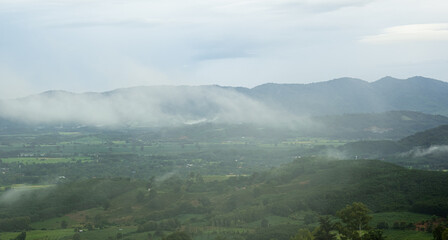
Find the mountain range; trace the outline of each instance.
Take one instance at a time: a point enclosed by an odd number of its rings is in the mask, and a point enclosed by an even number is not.
[[[135,87],[100,93],[74,93],[62,91],[48,91],[40,94],[18,99],[0,101],[0,118],[27,123],[73,123],[98,126],[167,126],[205,122],[230,123],[253,123],[275,125],[298,125],[313,126],[310,116],[319,116],[361,113],[375,113],[399,110],[411,111],[448,116],[448,83],[423,77],[415,77],[404,79],[386,77],[374,82],[369,82],[352,78],[341,78],[323,82],[307,84],[282,84],[268,83],[253,88],[210,86],[169,86]]]
[[[448,115],[448,83],[433,79],[422,77],[414,77],[406,79],[398,79],[390,77],[385,77],[381,79],[370,83],[359,79],[349,78],[341,78],[323,82],[308,84],[275,84],[271,83],[258,86],[245,92],[248,95],[258,100],[283,107],[296,114],[326,115],[350,113],[368,113],[381,112],[395,110],[404,110],[415,111],[432,114],[437,114]]]

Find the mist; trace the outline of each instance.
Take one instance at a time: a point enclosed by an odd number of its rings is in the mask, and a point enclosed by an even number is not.
[[[24,185],[24,186],[12,188],[0,194],[0,205],[6,205],[13,204],[21,200],[27,199],[34,198],[38,195],[34,195],[38,193],[40,197],[47,195],[49,192],[50,187],[40,188],[34,188],[28,185]]]
[[[19,200],[24,197],[24,195],[30,190],[22,189],[11,189],[0,195],[0,204],[10,204],[15,202],[18,200]]]
[[[89,126],[120,127],[126,126],[137,127],[147,126],[156,127],[174,126],[204,122],[225,123],[243,123],[266,124],[273,126],[292,126],[299,123],[311,124],[304,116],[300,118],[287,113],[279,108],[272,107],[244,95],[235,90],[216,86],[188,87],[172,87],[163,86],[159,87],[139,87],[122,89],[101,93],[85,93],[79,94],[62,91],[49,91],[41,94],[13,100],[5,100],[0,103],[0,113],[3,118],[30,124],[52,124],[75,123]]]
[[[419,147],[413,149],[405,153],[402,153],[401,156],[406,157],[423,157],[434,154],[443,154],[448,153],[448,145],[435,145],[427,148],[423,148]]]

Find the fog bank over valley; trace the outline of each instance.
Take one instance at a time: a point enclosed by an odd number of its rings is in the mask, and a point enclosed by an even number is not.
[[[329,132],[335,129],[343,130],[347,117],[353,120],[361,118],[365,125],[355,127],[372,134],[391,134],[397,125],[393,126],[383,123],[388,116],[376,116],[380,120],[370,121],[374,116],[365,114],[376,114],[391,111],[409,111],[435,115],[429,123],[433,128],[434,122],[444,123],[443,115],[448,116],[448,83],[433,79],[418,77],[400,79],[386,77],[372,83],[354,78],[341,78],[328,81],[309,84],[282,84],[268,83],[250,89],[241,87],[223,87],[215,85],[201,86],[153,86],[126,88],[100,93],[74,93],[63,91],[50,91],[22,98],[0,101],[0,118],[30,124],[74,124],[101,127],[168,127],[206,123],[229,124],[252,124],[277,128],[312,131],[316,130]],[[391,114],[403,124],[407,124],[423,117],[409,115]],[[337,118],[328,118],[332,115],[344,115]],[[355,116],[345,114],[364,114]],[[418,130],[428,129],[425,127]]]
[[[228,89],[215,86],[204,86],[202,87],[140,87],[123,89],[102,93],[88,93],[78,94],[61,91],[49,91],[41,94],[14,100],[6,100],[1,102],[0,109],[0,114],[5,118],[26,123],[77,123],[92,126],[107,126],[111,127],[130,126],[151,126],[162,127],[205,122],[226,123],[250,123],[276,125],[280,124],[284,125],[300,119],[280,109],[274,109],[261,102],[244,95],[232,89]]]

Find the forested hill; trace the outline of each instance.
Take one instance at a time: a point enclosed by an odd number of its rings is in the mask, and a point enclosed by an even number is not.
[[[430,170],[441,170],[446,171],[448,168],[448,164],[446,160],[448,156],[448,125],[443,125],[424,131],[419,132],[397,141],[386,140],[372,141],[359,141],[348,143],[338,149],[343,152],[343,156],[350,158],[355,157],[371,159],[383,159],[393,163],[411,168],[425,169]]]
[[[437,145],[448,145],[448,125],[443,125],[438,127],[421,132],[419,132],[415,134],[405,138],[400,141],[399,142],[404,145],[412,147],[422,146],[423,147],[427,147]]]
[[[0,218],[30,217],[33,222],[65,214],[102,206],[104,210],[93,210],[98,217],[81,219],[80,224],[87,224],[102,218],[104,223],[91,223],[107,225],[119,224],[140,225],[141,231],[145,231],[145,224],[152,221],[164,221],[184,215],[183,221],[177,223],[177,227],[190,225],[199,226],[221,226],[230,227],[253,226],[262,219],[271,216],[292,218],[308,211],[320,214],[333,214],[339,209],[355,201],[363,202],[375,212],[394,211],[408,211],[445,216],[448,212],[448,173],[410,170],[387,163],[367,160],[359,161],[340,161],[311,158],[303,158],[280,168],[247,176],[233,177],[224,181],[205,182],[199,174],[193,173],[186,179],[172,177],[163,182],[151,183],[126,179],[95,179],[60,185],[50,189],[22,194],[21,198],[14,202],[0,205]],[[151,192],[146,191],[148,183],[151,187]],[[194,220],[184,218],[190,214]]]
[[[441,151],[428,151],[429,148],[438,148],[448,146],[448,125],[442,125],[428,130],[422,131],[396,141],[383,140],[377,141],[360,141],[348,143],[342,149],[351,155],[357,155],[369,158],[372,157],[381,158],[392,154],[399,155],[402,157],[408,158],[415,157],[413,153],[421,152],[415,155],[428,155],[435,153],[442,154],[444,160],[448,151],[445,150]],[[426,154],[421,154],[426,151]]]
[[[421,77],[415,77],[404,80],[387,77],[371,83],[358,79],[344,78],[323,82],[307,84],[264,84],[251,89],[238,87],[202,86],[191,87],[181,86],[136,87],[101,93],[88,93],[78,94],[62,91],[51,91],[21,99],[0,101],[0,118],[29,123],[72,123],[93,126],[167,126],[205,122],[224,123],[254,123],[268,125],[290,126],[292,124],[307,125],[305,117],[362,113],[373,113],[405,110],[433,114],[448,115],[448,83]]]
[[[277,84],[271,83],[258,86],[250,90],[247,94],[261,101],[281,106],[297,114],[305,113],[313,115],[350,113],[362,113],[379,112],[395,110],[407,110],[435,114],[448,114],[448,83],[432,79],[421,77],[414,77],[404,80],[390,77],[386,77],[371,83],[359,79],[347,78],[342,78],[329,81],[309,84]]]
[[[437,127],[441,125],[448,124],[448,118],[440,115],[431,115],[418,112],[406,111],[389,111],[391,112],[375,113],[366,113],[350,114],[336,115],[313,117],[314,121],[321,124],[322,128],[315,136],[336,138],[357,139],[399,139],[423,131]]]

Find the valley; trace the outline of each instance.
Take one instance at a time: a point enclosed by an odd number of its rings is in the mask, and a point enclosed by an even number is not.
[[[309,116],[298,115],[285,104],[280,108],[273,108],[277,103],[270,101],[254,102],[267,87],[263,86],[249,94],[245,89],[236,89],[246,96],[230,95],[245,103],[238,108],[222,108],[225,101],[231,101],[227,93],[208,87],[211,92],[206,93],[194,88],[170,89],[176,93],[188,95],[167,102],[160,100],[157,113],[149,108],[140,114],[124,115],[119,106],[109,109],[110,122],[99,119],[93,114],[67,120],[74,112],[55,113],[52,105],[49,118],[35,118],[25,114],[22,120],[5,113],[0,120],[0,239],[194,239],[277,240],[306,239],[310,236],[320,239],[436,239],[446,232],[448,209],[447,116],[406,110],[396,110],[383,112],[324,114]],[[47,104],[59,104],[54,100],[78,101],[83,97],[62,92],[48,92],[32,98],[34,102],[44,99]],[[137,89],[124,89],[101,95],[89,93],[88,97],[100,102],[102,97],[123,104],[116,95],[128,92],[135,94]],[[344,79],[327,82],[333,87],[339,84],[359,84],[359,81]],[[254,121],[257,110],[264,114],[285,113]],[[199,103],[214,94],[220,94],[225,100]],[[363,222],[362,229],[355,229],[350,221],[359,217]],[[12,105],[18,107],[30,104],[29,99],[20,99]],[[228,117],[238,115],[238,111],[243,111],[242,120]],[[343,216],[352,212],[363,213],[348,218]],[[153,124],[174,117],[177,121]],[[139,98],[149,100],[146,89]],[[197,100],[197,92],[204,94]],[[143,119],[152,116],[148,123]],[[107,125],[98,125],[102,121]]]
[[[365,160],[360,153],[369,153],[363,146],[356,149],[358,155],[341,154],[346,149],[369,142],[345,139],[303,137],[289,138],[292,132],[278,133],[276,139],[264,129],[249,129],[245,127],[215,125],[211,124],[170,130],[154,129],[103,130],[91,128],[79,129],[38,129],[31,132],[10,133],[1,135],[1,170],[0,215],[4,222],[2,226],[13,225],[2,230],[0,237],[6,239],[13,238],[25,229],[28,239],[72,239],[76,235],[83,239],[162,239],[177,231],[185,232],[194,239],[267,239],[277,234],[282,239],[293,237],[299,229],[313,230],[319,226],[319,216],[333,216],[337,211],[354,202],[363,202],[371,211],[372,221],[369,226],[376,228],[379,223],[388,223],[383,235],[399,239],[432,239],[432,232],[416,231],[416,223],[445,217],[448,212],[448,205],[440,204],[448,201],[448,176],[437,168],[430,171],[412,170],[376,160]],[[405,222],[404,228],[393,226],[397,223]],[[386,152],[383,148],[374,147],[377,151]]]
[[[448,5],[446,0],[419,1],[391,0],[231,0],[157,1],[127,0],[0,0],[0,240],[448,240]]]

